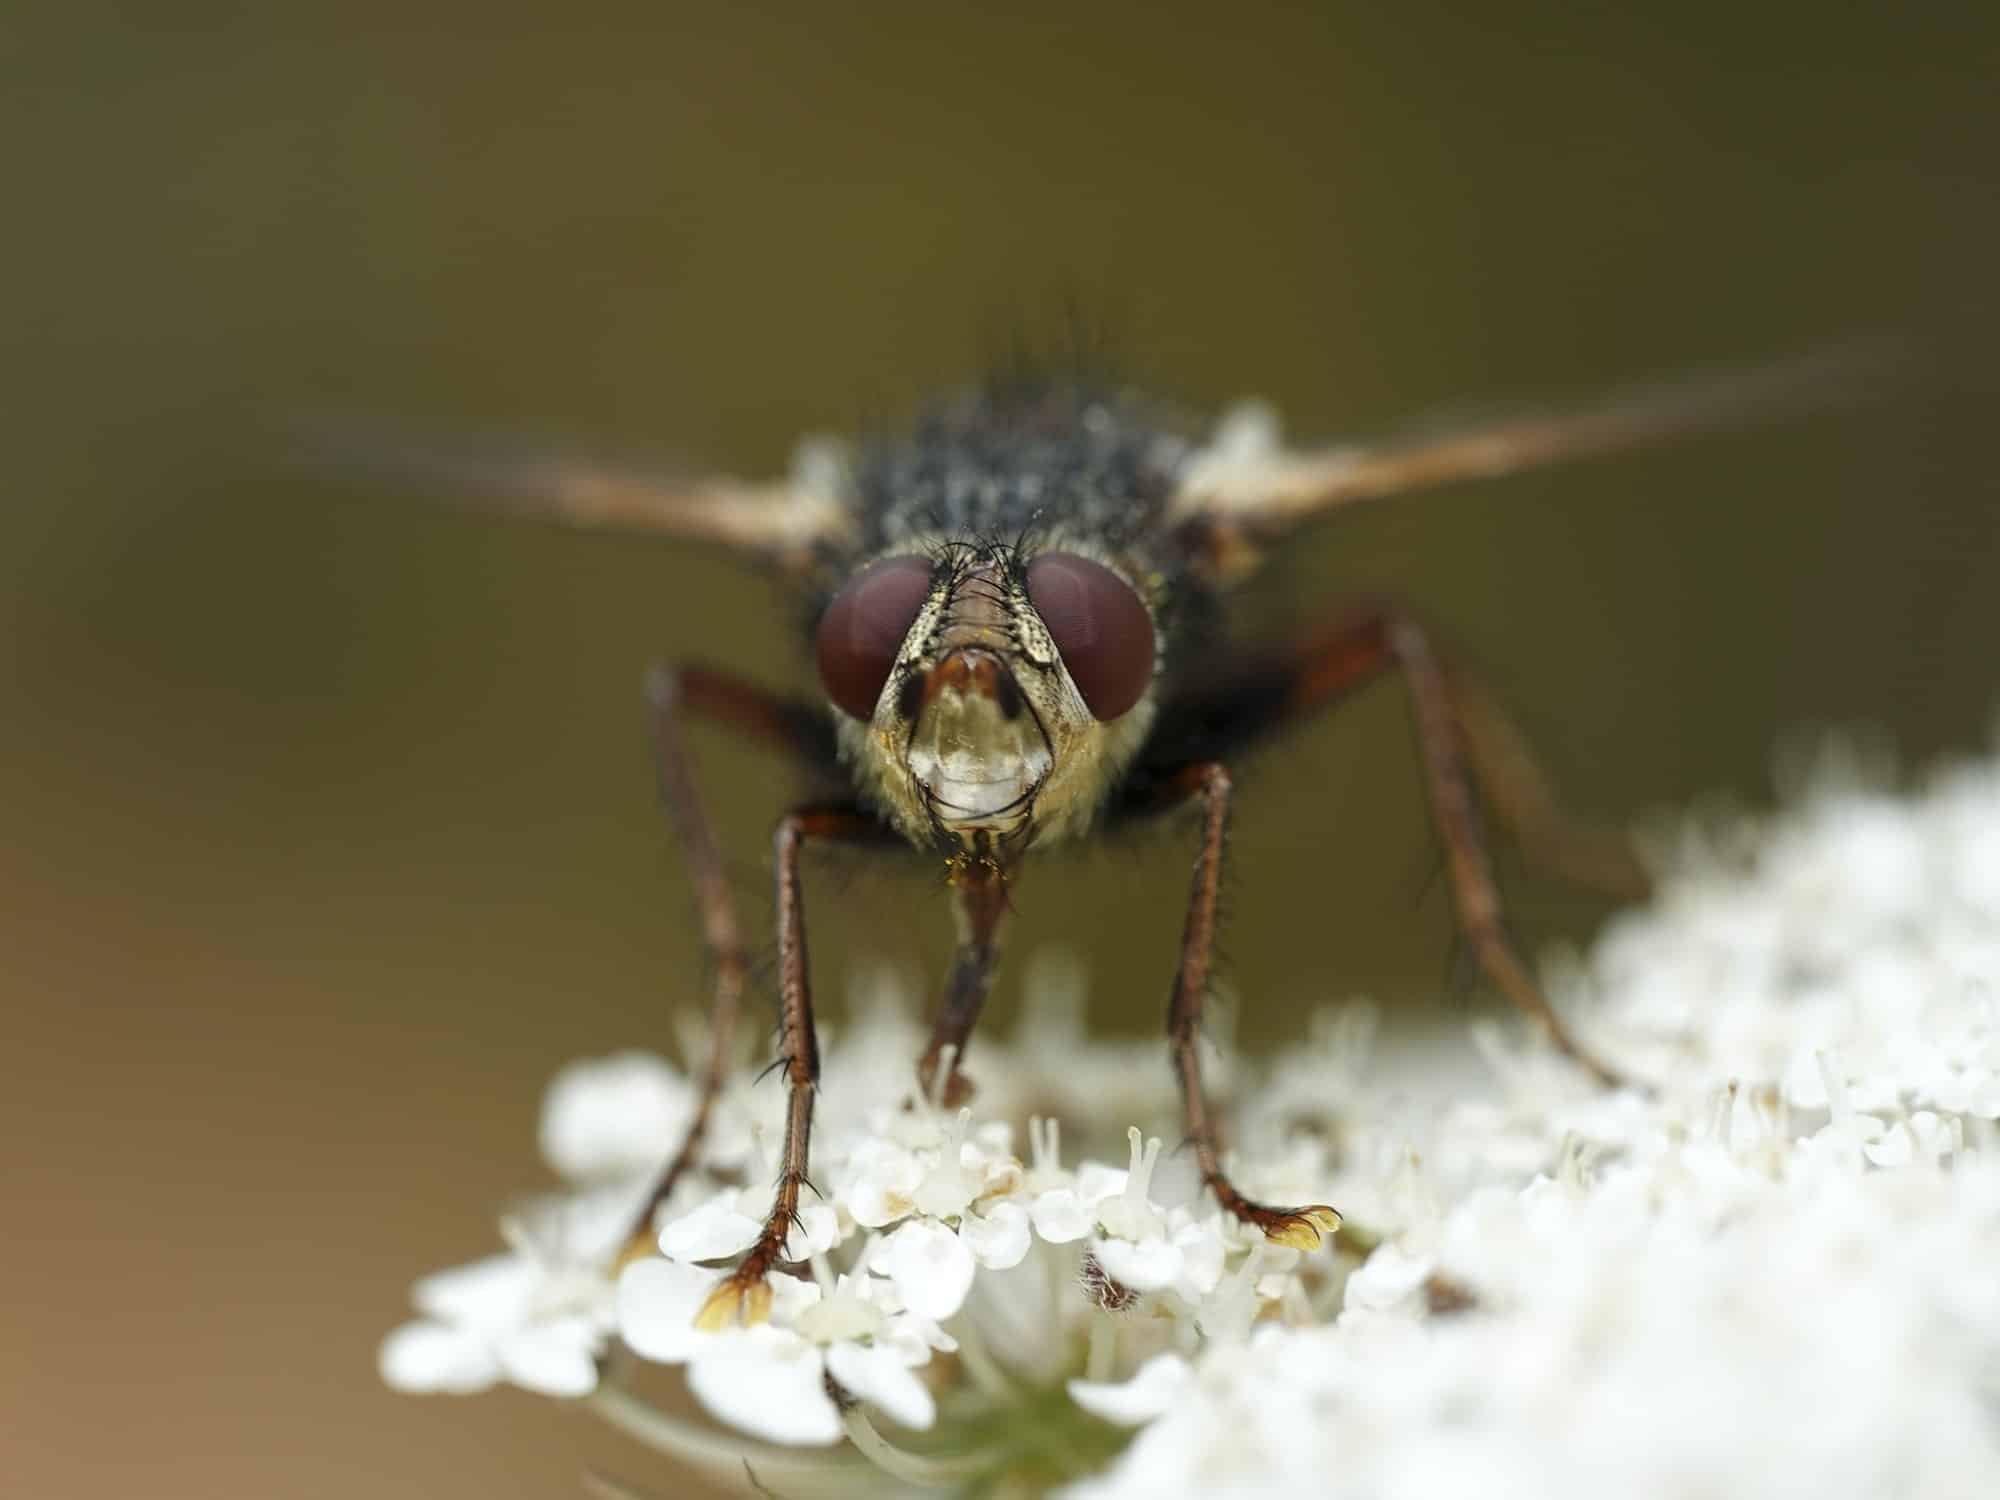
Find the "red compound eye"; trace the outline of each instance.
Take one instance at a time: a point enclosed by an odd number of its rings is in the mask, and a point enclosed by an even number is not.
[[[1102,722],[1118,718],[1140,701],[1152,681],[1156,643],[1150,613],[1133,588],[1111,569],[1082,556],[1057,552],[1038,557],[1027,567],[1026,592],[1060,651],[1064,664],[1094,717]]]
[[[864,721],[872,719],[876,703],[908,631],[930,593],[931,562],[913,555],[884,558],[863,569],[840,590],[819,622],[816,638],[818,672],[829,698],[848,715]]]

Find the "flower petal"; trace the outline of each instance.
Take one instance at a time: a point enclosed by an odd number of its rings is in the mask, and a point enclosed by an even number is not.
[[[1124,1426],[1141,1426],[1165,1412],[1193,1380],[1193,1368],[1182,1356],[1170,1352],[1157,1355],[1143,1363],[1131,1379],[1121,1383],[1104,1383],[1073,1379],[1067,1382],[1067,1391],[1078,1406],[1095,1415]]]
[[[852,1342],[842,1342],[831,1345],[824,1354],[828,1371],[847,1391],[879,1407],[883,1413],[904,1427],[927,1430],[935,1420],[935,1402],[929,1390],[894,1349],[882,1345],[866,1346]]]
[[[690,1390],[712,1415],[741,1431],[786,1445],[828,1445],[839,1441],[844,1434],[839,1415],[824,1386],[821,1352],[791,1332],[766,1324],[709,1343],[689,1365]]]
[[[616,1316],[619,1335],[632,1350],[646,1358],[667,1363],[685,1363],[710,1337],[697,1331],[694,1320],[719,1278],[719,1273],[662,1259],[649,1258],[629,1264],[619,1278],[616,1299]]]
[[[416,1283],[411,1297],[419,1310],[443,1322],[489,1330],[505,1329],[523,1320],[531,1294],[543,1278],[543,1271],[523,1256],[503,1252],[469,1264],[432,1273]]]
[[[929,1220],[907,1221],[874,1248],[870,1263],[889,1277],[905,1307],[923,1318],[942,1319],[957,1311],[969,1292],[975,1272],[975,1256],[957,1234]]]
[[[695,1261],[728,1257],[749,1249],[761,1231],[761,1222],[736,1208],[734,1193],[726,1193],[704,1203],[666,1225],[660,1233],[659,1244],[663,1253],[674,1260]]]
[[[1213,1219],[1184,1221],[1171,1235],[1172,1243],[1182,1254],[1182,1264],[1178,1277],[1183,1292],[1195,1297],[1204,1296],[1214,1291],[1221,1279],[1227,1249],[1219,1228]],[[1186,1211],[1176,1209],[1176,1215]]]
[[[495,1352],[509,1380],[514,1384],[549,1396],[572,1398],[589,1394],[597,1385],[596,1351],[597,1339],[593,1325],[582,1317],[568,1317],[528,1326],[501,1340]]]
[[[636,1215],[651,1198],[654,1173],[650,1173],[579,1192],[543,1195],[515,1204],[501,1217],[502,1232],[509,1245],[531,1262],[545,1267],[555,1261],[601,1267],[626,1247]]]
[[[499,1364],[486,1340],[471,1331],[435,1322],[421,1321],[404,1324],[386,1336],[378,1352],[378,1367],[382,1380],[393,1389],[408,1393],[470,1394],[488,1389],[502,1377]]]
[[[997,1270],[1007,1269],[1019,1264],[1028,1252],[1032,1241],[1028,1212],[1018,1204],[1003,1201],[991,1204],[983,1214],[970,1214],[961,1224],[960,1235],[980,1265]]]
[[[1364,1263],[1349,1275],[1344,1288],[1344,1307],[1382,1312],[1397,1306],[1415,1295],[1436,1267],[1435,1256],[1409,1254],[1392,1241],[1386,1241],[1377,1247]]]
[[[540,1127],[541,1149],[550,1166],[571,1181],[655,1171],[687,1125],[694,1101],[690,1084],[679,1072],[657,1056],[634,1051],[572,1064],[556,1076],[545,1094]]]
[[[1077,1191],[1069,1188],[1058,1188],[1039,1194],[1032,1202],[1030,1213],[1035,1231],[1045,1241],[1055,1244],[1070,1243],[1083,1238],[1091,1232],[1094,1221]]]
[[[831,1203],[817,1202],[803,1205],[798,1212],[797,1223],[788,1236],[786,1243],[786,1254],[793,1259],[806,1260],[823,1253],[839,1242],[840,1236],[838,1212]]]
[[[1079,1166],[1076,1175],[1076,1193],[1085,1206],[1091,1207],[1125,1189],[1129,1175],[1126,1169],[1094,1161],[1086,1161]]]
[[[881,1228],[913,1212],[912,1196],[924,1175],[923,1168],[909,1152],[872,1142],[858,1153],[854,1165],[856,1174],[840,1196],[854,1222],[865,1228]]]
[[[1183,1270],[1184,1256],[1180,1247],[1160,1236],[1136,1241],[1101,1236],[1092,1242],[1092,1251],[1103,1268],[1114,1280],[1135,1291],[1143,1292],[1161,1290],[1173,1284]]]

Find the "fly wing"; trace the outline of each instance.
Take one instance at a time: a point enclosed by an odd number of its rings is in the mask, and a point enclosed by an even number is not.
[[[1274,419],[1262,411],[1246,410],[1225,421],[1214,443],[1191,458],[1172,502],[1170,517],[1197,544],[1216,573],[1235,574],[1252,566],[1263,543],[1351,504],[1459,482],[1484,479],[1862,398],[1874,389],[1894,361],[1895,349],[1874,343],[1846,346],[1746,370],[1712,373],[1632,389],[1562,412],[1506,416],[1434,430],[1376,444],[1293,451],[1278,444]]]
[[[765,483],[724,477],[681,477],[501,440],[428,440],[371,421],[322,420],[295,425],[310,450],[338,467],[406,486],[418,486],[444,503],[578,529],[660,537],[715,546],[781,571],[799,572],[850,543],[855,519],[841,496],[838,460],[822,446],[804,450],[790,478]]]

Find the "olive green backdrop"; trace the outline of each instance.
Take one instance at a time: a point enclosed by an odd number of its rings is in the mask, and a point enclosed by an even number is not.
[[[1274,627],[1352,588],[1404,593],[1486,666],[1577,804],[1620,821],[1719,792],[1759,799],[1779,740],[1821,724],[1877,729],[1914,758],[1980,745],[1994,700],[2000,545],[1990,468],[1996,231],[1989,23],[1969,4],[1883,11],[1794,5],[1054,7],[1006,23],[953,6],[16,6],[0,26],[0,392],[6,437],[0,519],[0,969],[7,1321],[0,1348],[0,1471],[18,1496],[564,1496],[589,1454],[639,1476],[649,1463],[542,1402],[398,1400],[376,1387],[372,1353],[417,1271],[484,1252],[493,1203],[530,1182],[538,1086],[567,1057],[669,1038],[701,970],[685,884],[653,810],[637,686],[649,660],[695,652],[804,685],[790,608],[756,579],[675,550],[494,525],[290,464],[275,419],[317,410],[673,452],[752,474],[782,466],[795,433],[884,421],[1022,332],[1048,334],[1079,308],[1137,378],[1197,404],[1263,394],[1305,435],[1362,434],[1463,401],[1549,397],[1889,328],[1914,337],[1926,366],[1870,408],[1362,512],[1291,549]],[[1364,990],[1395,1002],[1448,994],[1449,935],[1396,692],[1383,689],[1256,763],[1243,782],[1228,949],[1250,1039],[1285,1038],[1310,1004]],[[1171,840],[1026,871],[1015,939],[1085,945],[1104,1027],[1152,1027],[1166,988],[1187,852]],[[886,873],[811,898],[823,992],[872,944],[935,965],[950,923],[923,878]],[[778,767],[704,739],[705,768],[758,914],[765,833],[787,785]],[[1516,871],[1509,882],[1531,942],[1584,937],[1602,908]]]

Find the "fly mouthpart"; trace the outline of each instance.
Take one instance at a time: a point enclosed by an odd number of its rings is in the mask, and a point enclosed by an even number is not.
[[[978,697],[991,700],[1003,718],[1012,721],[1022,713],[1026,704],[1011,671],[996,653],[985,649],[965,648],[951,652],[931,670],[924,680],[919,708],[926,708],[948,690],[964,697]]]
[[[939,820],[953,829],[990,828],[1005,832],[1029,815],[1034,795],[1053,768],[1053,757],[1045,736],[1002,657],[978,647],[950,652],[926,675],[916,724],[908,744],[908,767]]]

